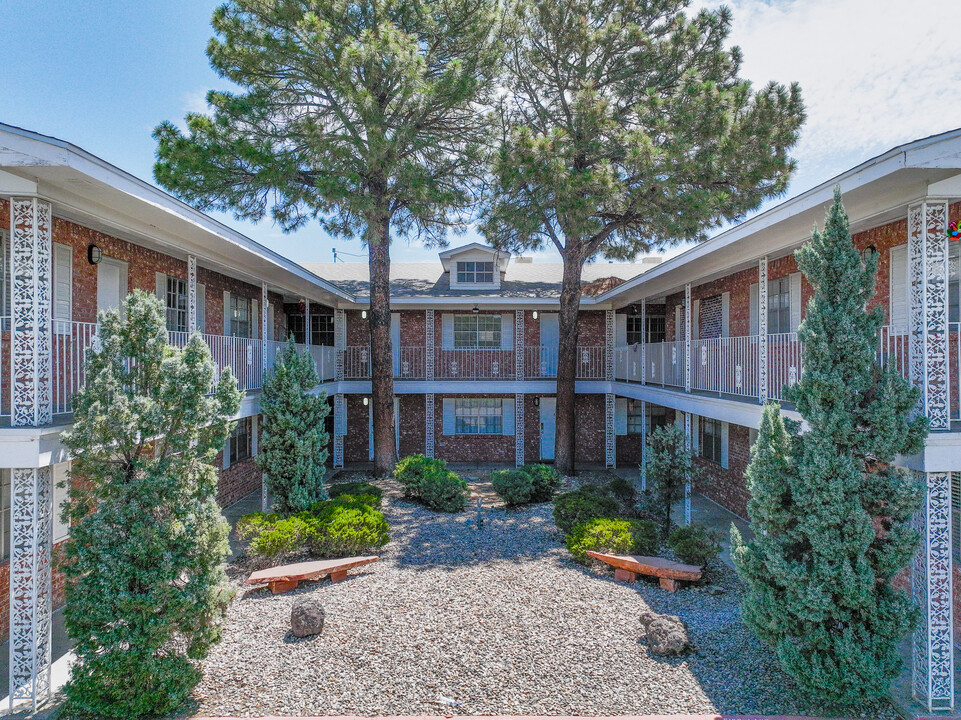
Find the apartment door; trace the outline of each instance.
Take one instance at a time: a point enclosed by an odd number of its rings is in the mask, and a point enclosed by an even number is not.
[[[540,456],[541,460],[553,460],[555,448],[555,428],[556,406],[556,398],[541,397],[539,402],[540,410]]]
[[[557,373],[557,363],[559,338],[558,313],[541,313],[539,318],[540,326],[540,377],[555,377]]]
[[[120,307],[126,294],[127,268],[124,262],[104,257],[97,266],[97,308],[98,312]]]

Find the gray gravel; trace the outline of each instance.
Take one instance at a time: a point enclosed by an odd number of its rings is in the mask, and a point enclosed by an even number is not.
[[[585,569],[571,561],[551,520],[551,504],[510,511],[498,507],[485,510],[486,524],[478,531],[473,510],[457,515],[435,513],[401,499],[395,490],[384,497],[393,539],[377,563],[352,572],[346,583],[304,583],[292,594],[273,596],[265,589],[241,589],[229,609],[223,639],[204,663],[204,679],[195,692],[195,712],[204,715],[550,714],[597,715],[712,713],[818,714],[828,711],[803,699],[769,653],[742,624],[736,603],[741,589],[734,573],[724,566],[714,570],[712,587],[690,587],[671,595],[651,583],[615,584],[612,574],[600,568]],[[653,657],[639,638],[638,612],[648,609],[680,616],[689,626],[695,653],[670,661]],[[301,640],[289,633],[290,609],[295,598],[308,592],[321,595],[327,622],[321,635]],[[867,717],[894,717],[889,707],[864,709]]]

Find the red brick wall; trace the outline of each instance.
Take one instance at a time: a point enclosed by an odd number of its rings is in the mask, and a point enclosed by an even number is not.
[[[415,454],[423,454],[426,446],[426,396],[422,394],[416,395],[398,395],[400,424],[398,457],[405,457]],[[423,331],[423,321],[420,327]]]
[[[576,395],[575,408],[575,461],[578,463],[605,464],[605,396],[602,394]]]
[[[217,502],[222,507],[226,507],[261,489],[262,483],[262,474],[256,464],[255,458],[251,457],[239,462],[233,463],[226,469],[220,469],[218,475]],[[215,467],[222,468],[222,452],[217,455],[215,462]]]
[[[515,463],[515,435],[445,435],[443,431],[443,399],[455,396],[435,394],[435,457],[452,462],[466,463],[473,462]],[[471,394],[470,398],[514,398],[514,395],[477,395]]]
[[[347,422],[347,434],[344,439],[344,458],[346,463],[362,463],[369,462],[369,451],[370,429],[369,406],[364,406],[363,399],[369,395],[345,395]]]
[[[729,423],[728,440],[728,468],[724,469],[719,464],[698,457],[695,461],[702,473],[696,484],[696,490],[720,505],[742,518],[747,518],[747,503],[750,496],[743,476],[750,459],[749,428]]]

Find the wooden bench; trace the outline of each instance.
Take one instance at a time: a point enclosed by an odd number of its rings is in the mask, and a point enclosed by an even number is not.
[[[247,585],[267,583],[274,594],[288,592],[296,588],[301,580],[316,580],[329,575],[331,582],[339,582],[346,579],[348,570],[357,567],[379,561],[379,556],[362,556],[340,559],[305,562],[273,567],[257,571],[251,574],[247,581]]]
[[[614,567],[616,580],[632,582],[636,581],[638,574],[658,577],[661,588],[670,592],[675,592],[678,588],[678,581],[696,581],[702,578],[702,570],[700,566],[687,565],[656,557],[608,554],[592,551],[587,551],[587,555]]]

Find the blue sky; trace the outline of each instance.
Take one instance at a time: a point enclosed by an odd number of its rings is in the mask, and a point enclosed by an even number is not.
[[[961,3],[956,0],[922,0],[908,4],[903,0],[736,0],[727,3],[735,13],[732,41],[741,46],[745,60],[742,74],[756,83],[800,81],[809,119],[794,152],[800,165],[787,196],[797,194],[897,144],[961,126]],[[187,110],[203,110],[205,91],[226,86],[208,66],[204,48],[211,34],[209,18],[217,3],[200,0],[99,0],[92,2],[56,0],[1,0],[0,23],[5,37],[0,46],[0,121],[67,140],[144,179],[151,180],[155,146],[150,133],[160,120],[180,121]],[[222,215],[224,221],[296,261],[330,261],[332,246],[343,252],[364,253],[359,241],[332,240],[314,226],[286,236],[268,222],[253,226]],[[391,253],[398,262],[433,259],[437,252],[400,241]],[[696,0],[696,6],[716,6],[712,0]],[[542,258],[557,260],[551,250]]]

